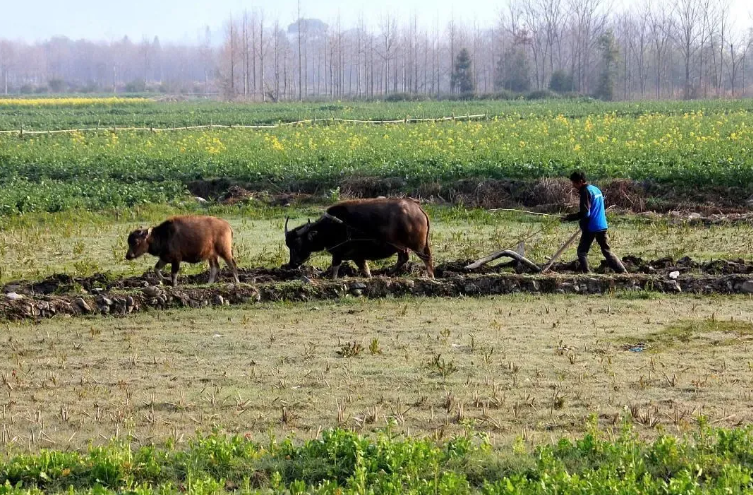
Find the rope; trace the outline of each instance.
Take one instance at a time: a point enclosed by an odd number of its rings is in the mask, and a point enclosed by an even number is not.
[[[470,120],[486,118],[487,114],[461,116],[418,119],[419,118],[408,118],[396,120],[359,120],[338,118],[324,119],[309,119],[291,122],[283,122],[275,124],[243,125],[232,124],[228,125],[213,124],[203,125],[161,128],[149,127],[96,127],[73,129],[33,130],[22,129],[18,130],[0,130],[0,134],[36,135],[49,134],[47,135],[81,132],[99,132],[104,131],[113,133],[127,131],[131,132],[142,131],[156,132],[214,129],[273,129],[282,127],[309,124],[316,125],[316,121],[326,123],[337,122],[359,124],[387,124],[433,122],[461,120]]]

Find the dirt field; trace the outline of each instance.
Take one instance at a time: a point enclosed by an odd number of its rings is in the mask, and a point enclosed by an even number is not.
[[[468,427],[490,433],[495,443],[507,443],[520,434],[532,442],[582,433],[588,416],[594,413],[606,427],[626,414],[633,417],[642,435],[653,436],[660,429],[680,433],[704,416],[714,425],[735,425],[752,421],[749,389],[753,376],[750,359],[753,312],[749,297],[707,297],[618,294],[614,296],[502,296],[489,298],[352,300],[303,304],[265,304],[248,307],[152,312],[121,319],[109,317],[65,319],[7,324],[2,339],[8,357],[0,365],[3,393],[0,403],[0,440],[6,448],[79,447],[130,433],[138,443],[188,438],[196,429],[207,430],[216,426],[256,438],[293,433],[299,438],[313,438],[321,428],[338,425],[368,431],[392,422],[405,433],[443,437]]]

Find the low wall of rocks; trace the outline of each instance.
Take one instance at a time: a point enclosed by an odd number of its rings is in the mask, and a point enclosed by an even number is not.
[[[144,311],[174,308],[197,308],[209,306],[246,305],[270,301],[290,301],[297,302],[360,297],[377,298],[412,296],[427,297],[477,297],[512,293],[596,295],[620,291],[653,291],[666,293],[723,294],[753,294],[753,277],[748,274],[684,276],[673,278],[657,275],[640,274],[620,275],[527,275],[490,273],[452,276],[431,280],[424,278],[387,278],[328,280],[303,278],[295,281],[232,285],[164,287],[152,285],[136,289],[106,291],[98,288],[87,294],[44,295],[8,293],[0,302],[0,319],[10,320],[47,318],[57,316],[127,315]]]

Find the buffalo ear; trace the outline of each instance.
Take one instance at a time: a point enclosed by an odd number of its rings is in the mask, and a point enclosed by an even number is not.
[[[313,241],[316,236],[317,236],[318,232],[316,231],[309,231],[307,235],[309,241]]]

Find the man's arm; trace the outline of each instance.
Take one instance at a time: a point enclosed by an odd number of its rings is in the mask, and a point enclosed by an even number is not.
[[[579,211],[575,213],[570,214],[564,217],[564,221],[574,221],[589,218],[590,214],[591,203],[590,194],[585,186],[580,189],[580,194]]]

